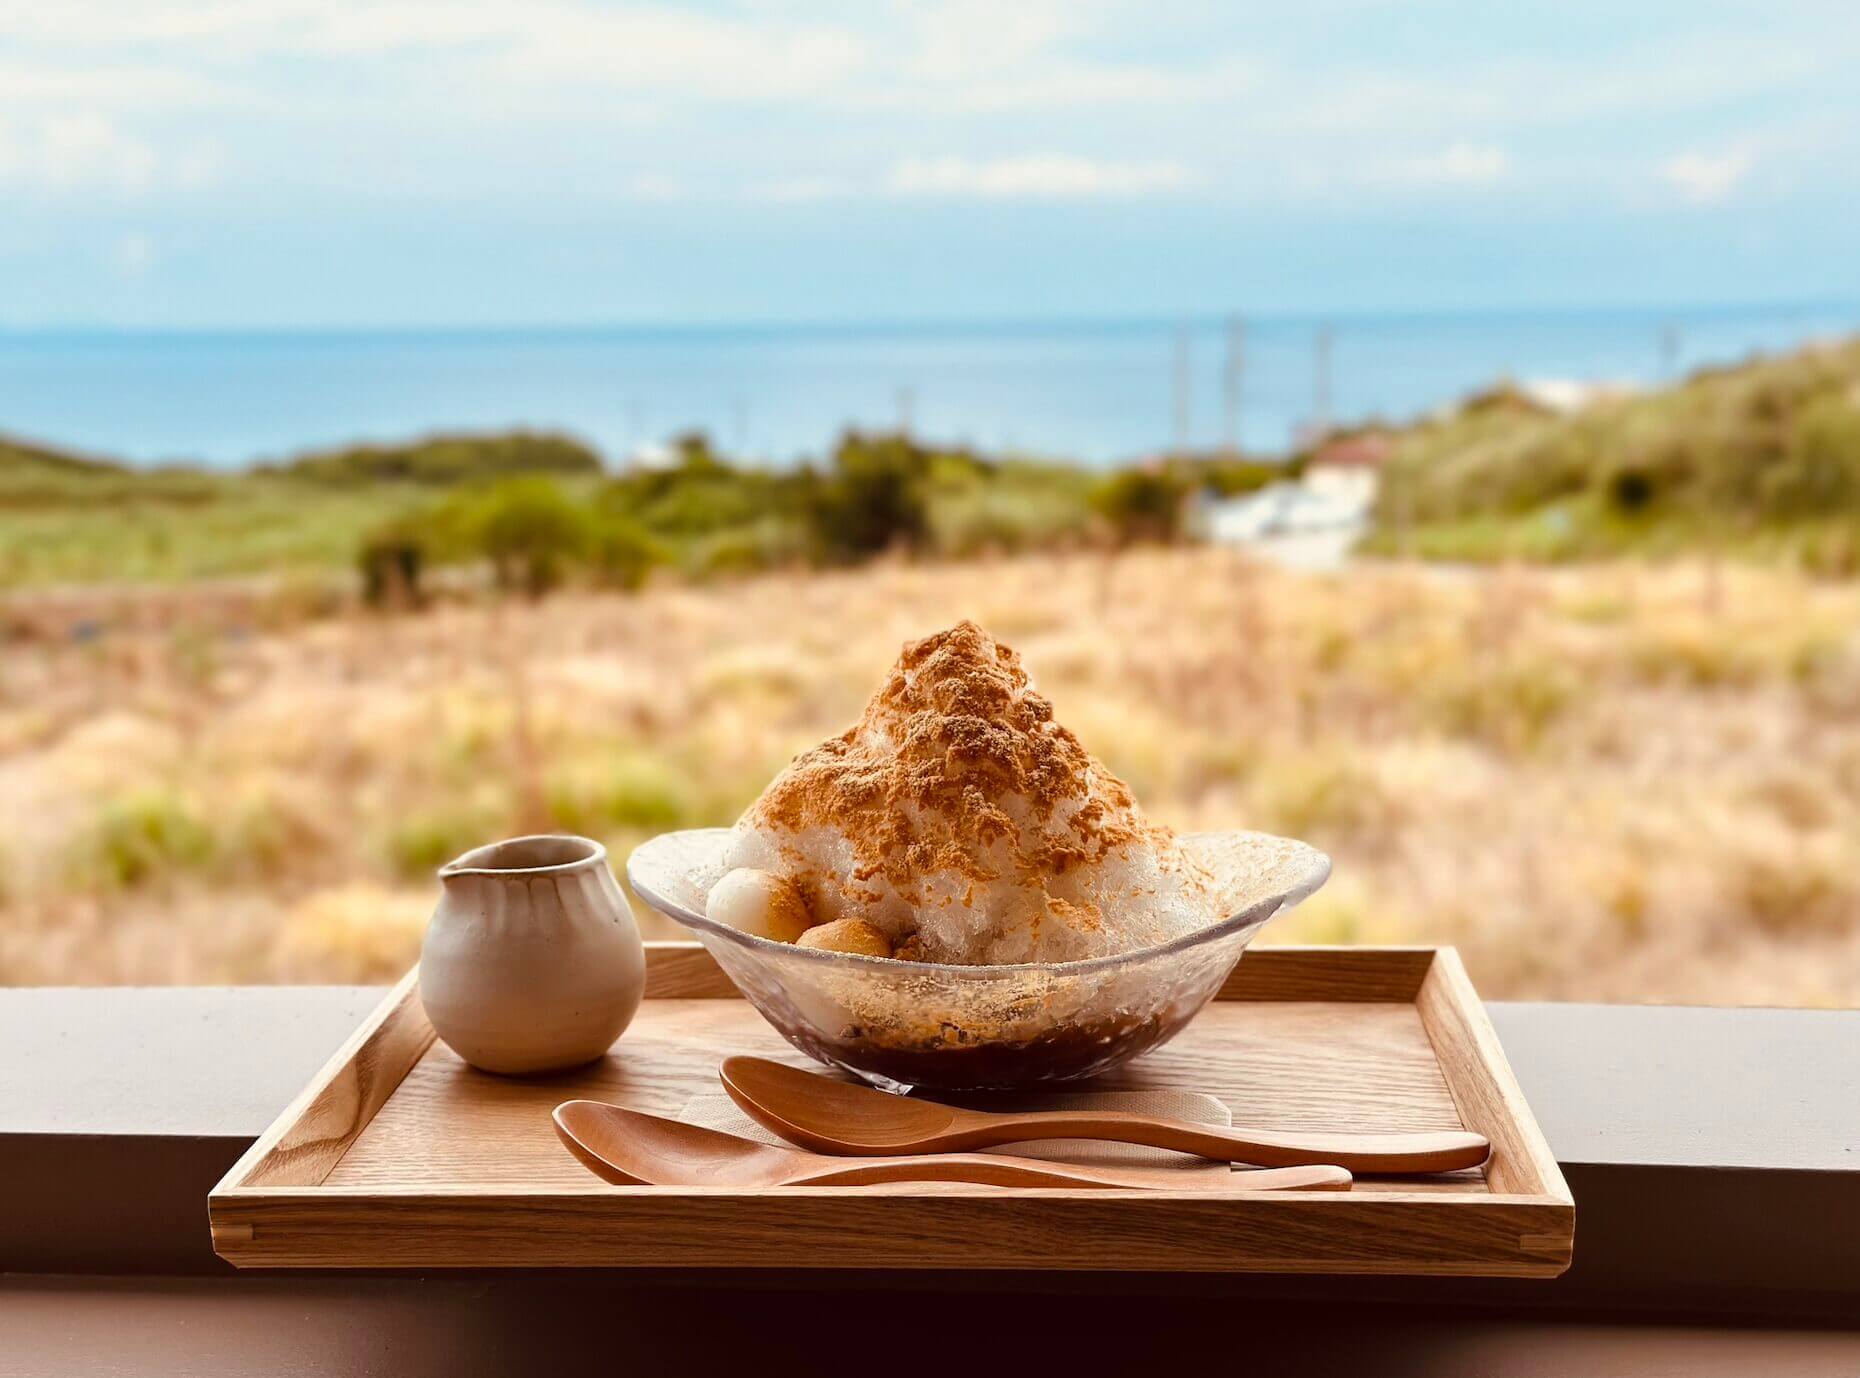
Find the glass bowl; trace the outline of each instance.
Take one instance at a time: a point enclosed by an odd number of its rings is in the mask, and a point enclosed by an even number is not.
[[[747,934],[705,917],[706,895],[726,869],[727,828],[666,833],[635,849],[626,867],[629,884],[643,902],[692,930],[755,1008],[798,1049],[887,1089],[990,1090],[1022,1088],[1093,1077],[1162,1044],[1181,1030],[1219,988],[1258,929],[1317,890],[1330,874],[1329,858],[1301,842],[1251,832],[1190,833],[1180,841],[1214,875],[1220,910],[1229,917],[1166,944],[1103,958],[1061,963],[967,966],[924,963],[812,950]]]

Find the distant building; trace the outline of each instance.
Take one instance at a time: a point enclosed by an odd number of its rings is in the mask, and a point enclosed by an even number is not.
[[[1307,461],[1302,477],[1269,484],[1251,493],[1225,498],[1205,492],[1197,496],[1186,517],[1190,533],[1216,544],[1246,545],[1281,536],[1358,531],[1365,525],[1374,500],[1378,470],[1392,446],[1392,438],[1383,432],[1367,431],[1333,437],[1320,443]]]
[[[1352,506],[1365,515],[1374,501],[1380,467],[1393,448],[1393,437],[1387,432],[1363,431],[1333,437],[1321,443],[1308,459],[1303,476],[1303,484],[1315,494]]]
[[[1187,513],[1187,530],[1198,538],[1218,544],[1242,545],[1275,536],[1359,528],[1367,516],[1367,504],[1345,495],[1318,491],[1302,480],[1274,483],[1253,492],[1227,499],[1201,493]]]
[[[1517,387],[1525,397],[1547,412],[1566,415],[1581,411],[1596,403],[1630,396],[1640,390],[1633,384],[1619,381],[1592,381],[1547,378],[1522,381]]]
[[[633,471],[648,472],[662,472],[678,468],[683,458],[678,450],[661,442],[654,441],[642,444],[627,457],[626,468]]]

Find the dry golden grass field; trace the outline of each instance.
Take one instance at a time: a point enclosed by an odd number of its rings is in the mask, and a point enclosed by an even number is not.
[[[1330,886],[1268,932],[1272,941],[1458,943],[1488,997],[1805,1004],[1860,1003],[1860,587],[1751,568],[1617,566],[1473,572],[1375,564],[1317,576],[1264,568],[1219,550],[1180,550],[865,569],[522,603],[461,602],[415,615],[328,615],[242,604],[92,636],[49,631],[15,606],[0,669],[0,983],[358,981],[390,978],[415,957],[437,865],[466,846],[518,831],[560,827],[606,838],[618,867],[631,844],[662,828],[728,822],[791,753],[850,722],[904,640],[970,615],[1019,649],[1061,718],[1132,784],[1152,816],[1185,829],[1248,826],[1305,836],[1336,858]]]

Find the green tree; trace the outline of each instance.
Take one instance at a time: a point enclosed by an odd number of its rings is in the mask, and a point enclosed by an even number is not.
[[[421,575],[427,559],[427,550],[417,530],[407,522],[396,520],[379,528],[364,538],[358,557],[365,601],[372,607],[400,606],[417,607],[422,597]]]
[[[631,591],[640,587],[653,567],[663,559],[663,553],[657,544],[634,524],[621,517],[607,515],[591,523],[588,550],[589,562],[596,581],[608,587]]]
[[[814,486],[808,506],[808,521],[816,553],[829,562],[850,563],[895,548],[917,551],[925,545],[929,532],[928,482],[933,456],[901,435],[868,436],[851,431],[840,441],[827,474]]]
[[[1186,487],[1180,475],[1167,467],[1124,469],[1097,483],[1090,496],[1091,508],[1109,523],[1120,545],[1147,541],[1171,542],[1179,535]]]
[[[543,478],[524,478],[504,481],[479,500],[473,527],[479,552],[491,562],[500,588],[519,589],[534,599],[559,585],[568,571],[587,557],[597,537],[589,512],[567,496],[556,482]]]

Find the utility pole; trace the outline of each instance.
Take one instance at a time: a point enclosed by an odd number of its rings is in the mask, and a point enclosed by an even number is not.
[[[1321,440],[1330,430],[1331,400],[1331,371],[1332,329],[1328,324],[1318,326],[1314,344],[1314,394],[1313,441]]]
[[[1190,332],[1187,325],[1178,326],[1175,344],[1174,371],[1174,452],[1179,455],[1187,453],[1191,428]]]
[[[1238,456],[1241,448],[1240,427],[1242,382],[1244,362],[1245,326],[1243,318],[1237,313],[1229,318],[1228,327],[1226,367],[1224,373],[1224,430],[1225,448],[1230,455]]]
[[[1677,375],[1677,366],[1680,349],[1680,333],[1676,324],[1669,322],[1662,327],[1660,335],[1661,376],[1663,381],[1670,381]]]

